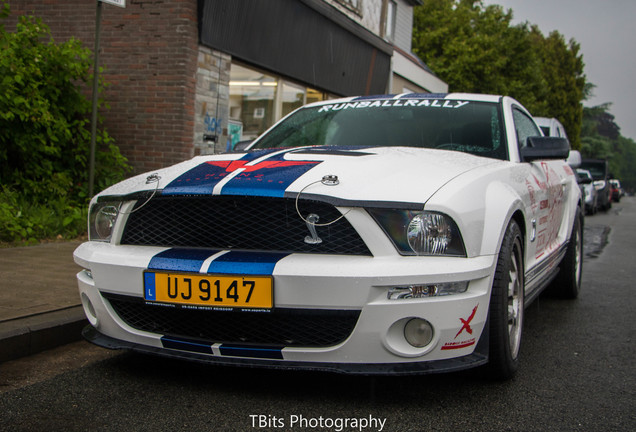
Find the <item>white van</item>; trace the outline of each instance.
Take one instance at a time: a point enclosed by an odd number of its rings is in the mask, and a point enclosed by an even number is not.
[[[533,117],[545,136],[563,137],[567,139],[567,135],[564,126],[555,118]]]

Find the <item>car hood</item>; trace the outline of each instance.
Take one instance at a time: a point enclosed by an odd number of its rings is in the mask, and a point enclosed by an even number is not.
[[[340,205],[360,206],[377,205],[424,204],[434,193],[451,180],[473,169],[501,161],[453,151],[400,147],[347,148],[321,147],[307,147],[290,149],[272,149],[249,152],[196,157],[190,160],[156,172],[139,175],[106,189],[99,196],[120,196],[155,190],[163,195],[229,195],[296,198],[300,194],[302,198],[314,198]],[[153,181],[158,176],[159,182]]]

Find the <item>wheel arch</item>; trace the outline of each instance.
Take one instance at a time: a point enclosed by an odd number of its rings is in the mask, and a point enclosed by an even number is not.
[[[505,234],[509,224],[513,219],[518,225],[522,234],[522,247],[525,251],[528,228],[526,225],[526,218],[523,209],[523,203],[521,197],[510,186],[500,183],[494,183],[488,189],[486,193],[484,227],[481,249],[481,254],[488,255],[495,255],[499,253]]]
[[[522,243],[521,245],[524,252],[526,250],[527,232],[528,227],[526,227],[526,221],[525,223],[526,218],[525,218],[523,213],[519,208],[512,214],[511,220],[515,221],[519,227],[522,235],[521,239]],[[526,256],[524,255],[521,257],[523,258]],[[524,260],[524,266],[525,264],[525,258]]]

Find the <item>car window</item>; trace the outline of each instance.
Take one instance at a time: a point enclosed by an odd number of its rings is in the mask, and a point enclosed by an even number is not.
[[[595,180],[604,180],[606,177],[606,163],[603,161],[583,161],[581,168],[589,171],[594,179]]]
[[[541,136],[541,132],[529,116],[524,113],[518,109],[513,108],[513,118],[518,141],[520,147],[522,148],[527,146],[527,138],[535,136]]]
[[[400,146],[454,150],[492,158],[507,159],[507,153],[500,112],[498,104],[448,100],[424,99],[402,100],[390,99],[386,100],[365,100],[330,104],[301,109],[286,119],[258,140],[254,148],[266,148],[312,146],[366,147],[385,146]]]

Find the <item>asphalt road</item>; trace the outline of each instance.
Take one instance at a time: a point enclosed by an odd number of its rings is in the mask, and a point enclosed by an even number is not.
[[[582,294],[576,302],[541,297],[527,309],[520,370],[516,378],[508,382],[489,382],[476,371],[417,377],[354,377],[329,374],[214,367],[151,357],[106,351],[82,342],[22,360],[0,364],[0,431],[364,431],[636,431],[636,374],[633,339],[636,331],[636,302],[633,292],[636,269],[633,262],[636,249],[636,198],[627,198],[607,213],[586,218],[586,257]]]

